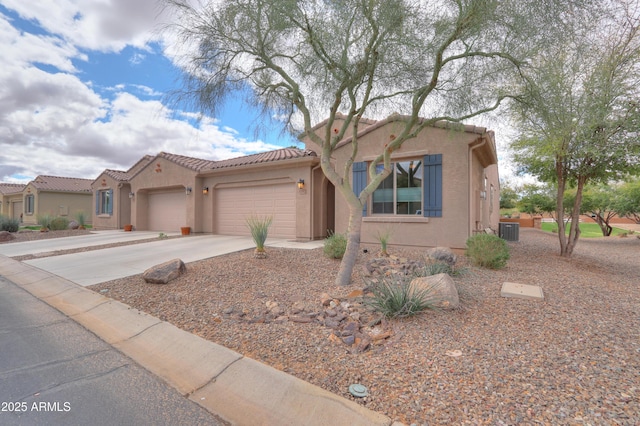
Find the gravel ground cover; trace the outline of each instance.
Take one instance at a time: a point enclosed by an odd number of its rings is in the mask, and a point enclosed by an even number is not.
[[[510,242],[511,257],[505,270],[485,271],[460,262],[467,273],[454,278],[460,293],[462,308],[451,311],[432,311],[408,319],[384,321],[368,327],[372,315],[361,304],[362,298],[357,290],[365,287],[363,266],[379,249],[370,245],[360,256],[350,287],[335,287],[333,282],[339,263],[325,258],[320,250],[268,249],[268,259],[255,259],[251,250],[187,264],[187,274],[167,285],[145,284],[140,275],[100,284],[91,288],[215,342],[357,402],[407,424],[467,424],[510,425],[515,424],[640,425],[640,240],[633,235],[626,238],[581,239],[571,260],[559,258],[557,236],[537,230],[521,228],[519,242]],[[379,337],[363,352],[336,336],[336,330],[326,325],[333,312],[346,305],[351,320],[358,317],[362,333]],[[534,301],[502,298],[499,291],[504,281],[542,286],[546,300]],[[352,398],[347,389],[353,382],[367,386],[370,395],[365,398]],[[391,248],[390,255],[420,259],[424,253]],[[325,307],[327,300],[326,292],[335,303]]]

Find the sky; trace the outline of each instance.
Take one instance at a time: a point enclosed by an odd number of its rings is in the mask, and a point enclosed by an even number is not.
[[[298,142],[275,123],[256,136],[253,126],[260,118],[255,110],[243,104],[240,98],[228,100],[217,117],[205,116],[169,100],[167,94],[180,88],[180,72],[173,62],[170,36],[160,28],[169,20],[158,11],[156,0],[0,0],[0,182],[27,183],[39,175],[48,175],[94,179],[105,169],[126,170],[146,154],[155,155],[161,151],[211,160],[221,160],[294,145]],[[501,176],[511,174],[504,161],[501,165]],[[499,160],[503,160],[500,138],[498,133]]]
[[[253,126],[259,118],[256,111],[233,99],[226,104],[218,117],[203,116],[170,100],[167,95],[181,87],[180,73],[165,48],[171,42],[160,29],[164,21],[156,8],[156,0],[64,0],[48,1],[0,0],[0,182],[28,182],[40,174],[94,179],[105,169],[126,170],[145,154],[155,155],[161,151],[211,160],[220,160],[293,145],[297,141],[275,124],[256,137]]]

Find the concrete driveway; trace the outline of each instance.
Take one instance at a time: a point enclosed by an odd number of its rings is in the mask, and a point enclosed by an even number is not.
[[[160,240],[123,246],[29,260],[24,262],[84,286],[86,286],[142,273],[150,267],[178,257],[187,263],[255,247],[251,237],[210,235],[198,235],[186,237]],[[10,257],[28,254],[35,254],[75,248],[157,237],[159,233],[136,231],[132,233],[120,231],[97,231],[89,235],[0,245],[0,254]],[[322,246],[322,241],[300,243],[276,239],[267,239],[267,246],[312,249]]]

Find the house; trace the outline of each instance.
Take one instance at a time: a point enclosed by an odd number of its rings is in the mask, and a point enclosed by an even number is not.
[[[119,229],[130,222],[137,230],[176,231],[183,227],[190,227],[193,232],[229,235],[250,235],[245,223],[247,216],[254,214],[273,217],[270,235],[274,237],[307,240],[323,236],[311,232],[311,191],[297,188],[299,181],[311,182],[311,175],[323,175],[317,167],[319,160],[314,152],[293,148],[286,148],[222,161],[206,160],[163,152],[151,157],[145,157],[125,173],[106,169],[92,184],[96,209],[94,213],[94,229]]]
[[[26,186],[25,184],[5,183],[0,183],[0,216],[16,219],[20,219],[23,212],[23,191]]]
[[[348,206],[320,169],[319,149],[307,137],[301,137],[307,149],[287,148],[220,161],[212,161],[163,152],[153,156],[145,156],[127,171],[106,170],[91,184],[94,195],[94,229],[118,229],[129,223],[139,230],[174,231],[190,226],[192,232],[228,235],[250,235],[245,220],[250,215],[271,216],[273,220],[269,233],[271,237],[304,240],[325,238],[328,231],[345,232],[348,224]],[[463,248],[468,237],[487,228],[497,229],[499,218],[499,187],[496,150],[493,132],[474,126],[456,127],[445,122],[424,130],[393,153],[394,172],[373,195],[366,206],[361,241],[375,243],[376,232],[388,230],[392,232],[390,243],[411,246],[444,246]],[[362,120],[358,136],[360,143],[357,158],[353,168],[353,188],[358,191],[367,180],[366,168],[396,131],[403,117],[396,115],[380,121]],[[349,134],[339,145],[331,160],[340,169],[351,152]],[[326,131],[326,120],[313,128],[320,133]]]
[[[376,243],[378,234],[390,232],[389,244],[411,246],[445,246],[453,248],[464,248],[466,240],[475,233],[490,228],[497,231],[499,222],[499,181],[494,133],[482,127],[456,125],[451,123],[439,122],[433,126],[424,128],[415,138],[407,140],[401,147],[392,153],[393,171],[370,197],[363,211],[361,242]],[[381,121],[362,120],[358,132],[358,152],[353,166],[352,187],[358,194],[367,183],[369,165],[382,151],[384,144],[396,138],[408,117],[395,114]],[[338,195],[335,199],[335,232],[346,232],[349,217],[348,204]],[[337,170],[342,169],[352,150],[350,142],[353,135],[347,135],[337,146],[331,159]],[[322,137],[327,131],[327,120],[314,127],[313,131]],[[335,134],[344,120],[343,116],[338,115],[330,131]],[[315,149],[310,138],[306,135],[303,139],[308,149]]]
[[[38,216],[47,214],[54,217],[61,216],[73,221],[77,213],[82,212],[89,218],[92,198],[90,184],[92,180],[86,179],[40,175],[26,185],[16,186],[9,186],[10,184],[3,184],[3,195],[2,212],[11,217],[21,219],[23,225],[38,225]]]

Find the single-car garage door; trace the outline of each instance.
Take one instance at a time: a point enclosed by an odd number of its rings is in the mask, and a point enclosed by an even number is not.
[[[176,190],[152,192],[148,194],[148,218],[149,230],[156,231],[175,232],[179,232],[181,227],[186,226],[186,196],[184,188]]]
[[[248,187],[240,187],[216,189],[215,215],[216,219],[216,233],[223,235],[251,235],[246,225],[246,218],[253,214],[261,217],[272,216],[273,220],[269,230],[269,236],[277,238],[288,238],[293,239],[296,235],[295,184],[290,182],[285,184],[259,185]]]

